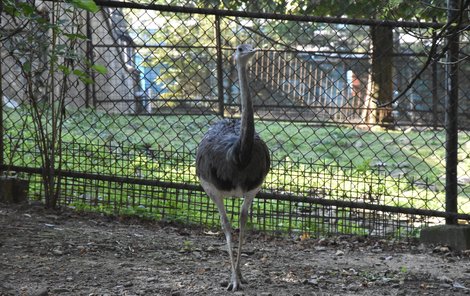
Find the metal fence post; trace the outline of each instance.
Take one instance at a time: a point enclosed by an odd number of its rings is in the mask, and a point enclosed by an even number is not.
[[[4,161],[4,130],[3,111],[3,74],[2,70],[3,60],[0,60],[0,172],[5,164]]]
[[[438,61],[435,59],[433,59],[431,65],[431,81],[432,89],[431,87],[432,101],[432,120],[434,128],[434,130],[437,130],[439,123],[439,115],[438,106],[439,102],[438,91]],[[432,37],[435,41],[437,37],[436,29],[433,29],[432,33]],[[433,19],[434,23],[438,23],[435,17]]]
[[[221,117],[224,117],[224,98],[223,75],[223,71],[222,66],[223,68],[222,57],[221,37],[220,20],[220,15],[215,15],[216,42],[217,60],[216,64],[217,82],[218,108],[218,112]]]
[[[86,34],[87,38],[86,43],[86,57],[89,63],[86,68],[87,73],[94,82],[95,80],[95,73],[90,68],[90,64],[92,65],[94,64],[93,47],[93,40],[92,42],[93,31],[91,27],[91,14],[87,10],[86,15]],[[90,84],[85,84],[85,107],[89,109],[91,105],[90,100],[92,101],[92,106],[96,108],[96,90],[95,83]]]
[[[90,62],[91,60],[90,58],[91,54],[91,44],[90,46],[91,40],[91,30],[90,17],[90,13],[86,11],[86,33],[87,37],[86,44],[86,57]],[[90,100],[91,94],[90,86],[89,84],[85,84],[85,107],[88,108],[90,107]],[[86,70],[88,75],[91,76],[90,72],[91,72],[89,65],[86,65]]]
[[[446,60],[447,60],[446,71],[447,81],[446,112],[445,116],[446,138],[446,184],[445,188],[446,194],[446,212],[457,213],[458,209],[457,200],[457,168],[458,160],[457,156],[458,140],[458,78],[459,40],[459,35],[453,24],[449,28],[449,33],[447,38],[448,48]],[[448,10],[448,22],[455,23],[459,15],[459,0],[447,0]],[[457,224],[457,217],[446,217],[446,224]]]

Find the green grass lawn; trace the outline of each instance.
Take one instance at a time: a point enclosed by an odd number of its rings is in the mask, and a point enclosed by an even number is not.
[[[419,131],[381,130],[366,131],[346,126],[318,126],[314,124],[265,121],[258,120],[255,127],[270,149],[273,161],[272,169],[265,182],[265,190],[270,191],[322,198],[374,203],[386,205],[438,210],[444,210],[445,132],[431,130]],[[218,119],[214,116],[143,116],[115,115],[89,110],[69,111],[64,124],[63,139],[63,168],[71,171],[182,183],[198,184],[194,166],[194,156],[197,145],[210,123]],[[100,188],[100,198],[109,202],[100,206],[102,211],[116,211],[117,204],[127,205],[118,211],[144,215],[151,208],[166,209],[166,212],[154,211],[149,215],[171,216],[198,215],[197,222],[217,221],[215,210],[211,210],[209,216],[201,217],[201,207],[211,207],[204,198],[193,196],[193,207],[174,204],[181,192],[172,191],[154,192],[152,188],[131,184],[119,189],[106,188],[106,184],[88,185],[84,182],[75,186],[66,193],[77,198],[86,194],[87,186],[96,186]],[[40,165],[38,152],[32,139],[35,132],[31,120],[23,110],[8,110],[4,113],[6,137],[6,159],[17,165],[36,167]],[[470,176],[470,134],[462,131],[459,135],[459,176]],[[293,206],[287,202],[273,201],[257,206],[253,210],[285,213],[284,209]],[[470,213],[470,186],[461,186],[459,197],[460,212]],[[289,228],[317,227],[314,222],[308,227],[304,225],[303,216],[299,216],[289,223]],[[285,222],[271,221],[262,225],[278,225]],[[130,197],[133,202],[122,202]],[[143,194],[136,199],[135,192]],[[166,198],[154,198],[163,194]],[[83,198],[84,205],[90,201]],[[235,212],[239,205],[234,203]],[[11,152],[16,145],[16,153]],[[345,229],[351,225],[342,225]]]

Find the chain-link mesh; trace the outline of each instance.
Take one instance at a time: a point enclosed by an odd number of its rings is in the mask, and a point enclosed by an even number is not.
[[[268,145],[272,158],[272,168],[251,211],[251,224],[254,228],[273,231],[305,232],[320,235],[339,233],[368,234],[382,236],[415,236],[422,226],[441,222],[445,214],[446,130],[445,125],[446,74],[444,35],[438,21],[446,13],[435,7],[415,7],[412,15],[427,18],[435,15],[436,22],[389,21],[394,17],[410,21],[409,7],[336,5],[324,14],[330,17],[310,17],[314,10],[317,15],[327,6],[317,6],[253,1],[249,4],[197,2],[185,3],[156,3],[148,9],[139,8],[143,4],[96,1],[103,6],[98,13],[81,12],[73,14],[68,10],[58,9],[62,22],[75,24],[83,36],[76,44],[74,52],[79,56],[74,65],[90,75],[95,82],[89,85],[75,78],[68,84],[60,154],[62,177],[60,204],[77,208],[218,226],[218,213],[198,184],[194,160],[196,147],[209,125],[222,117],[240,117],[237,74],[232,55],[237,44],[251,43],[260,48],[249,69],[250,89],[254,104],[257,131]],[[40,181],[41,155],[37,148],[26,90],[29,86],[21,73],[21,55],[38,51],[24,47],[25,43],[38,44],[45,36],[27,24],[20,32],[7,37],[2,45],[2,69],[4,170],[13,167],[31,180],[30,197],[40,199],[43,195],[43,186]],[[469,94],[468,33],[462,29],[458,114],[450,115],[458,118],[458,210],[463,219],[470,213],[470,173]],[[226,200],[229,215],[236,220],[241,200]],[[387,9],[389,20],[381,22],[364,18],[375,14]],[[2,31],[12,32],[22,23],[6,22],[2,19]],[[107,66],[107,73],[88,71],[92,64]],[[40,4],[43,12],[50,13],[50,1]],[[40,84],[33,88],[43,92]],[[42,71],[36,82],[47,73]],[[359,18],[337,18],[346,15]]]

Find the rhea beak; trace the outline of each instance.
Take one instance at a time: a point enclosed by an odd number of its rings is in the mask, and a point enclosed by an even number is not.
[[[262,49],[258,48],[253,48],[255,47],[251,48],[251,50],[247,53],[254,53]]]
[[[258,48],[253,48],[243,54],[244,58],[249,59],[251,60],[258,50],[261,50]]]

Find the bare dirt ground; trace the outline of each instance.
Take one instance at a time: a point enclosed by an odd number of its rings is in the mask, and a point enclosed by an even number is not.
[[[182,226],[129,219],[120,219],[93,214],[74,212],[70,210],[48,211],[38,206],[0,204],[0,295],[238,295],[470,295],[470,264],[469,252],[454,252],[443,246],[429,247],[409,242],[397,242],[360,237],[336,237],[317,239],[303,239],[288,237],[277,237],[254,232],[248,234],[243,255],[242,271],[247,282],[243,291],[227,292],[224,287],[229,279],[229,266],[223,234],[209,230],[189,228]]]

